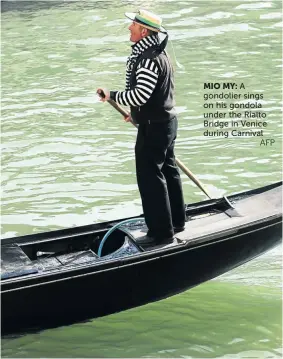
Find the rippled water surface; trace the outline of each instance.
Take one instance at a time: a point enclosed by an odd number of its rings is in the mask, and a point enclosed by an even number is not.
[[[2,237],[9,237],[140,214],[142,210],[136,184],[133,153],[136,130],[124,121],[109,105],[100,103],[95,95],[97,87],[104,86],[110,89],[124,89],[125,62],[130,50],[128,23],[123,14],[141,7],[147,8],[161,15],[182,68],[175,67],[177,109],[179,114],[179,135],[175,153],[205,185],[216,196],[258,187],[281,179],[281,128],[282,14],[281,1],[158,1],[147,0],[140,2],[110,0],[81,2],[31,1],[2,2],[2,120],[1,124],[2,144]],[[263,256],[223,276],[177,296],[136,309],[92,321],[2,340],[2,357],[142,357],[230,358],[281,358],[281,248],[278,247]],[[227,82],[244,83],[246,93],[259,93],[265,96],[260,102],[267,115],[268,126],[264,131],[264,139],[272,138],[276,142],[271,146],[260,146],[261,138],[253,137],[205,137],[203,123],[203,82]],[[206,198],[186,176],[182,174],[186,203],[195,202]],[[172,47],[169,42],[168,50],[175,64]]]

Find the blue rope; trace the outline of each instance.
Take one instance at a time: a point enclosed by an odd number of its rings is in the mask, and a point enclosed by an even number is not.
[[[142,219],[140,218],[133,218],[135,219],[130,219],[120,222],[114,226],[109,230],[107,232],[102,239],[102,240],[99,246],[98,251],[98,257],[101,257],[102,249],[104,244],[106,240],[112,232],[118,228],[119,227],[127,223],[140,221]]]

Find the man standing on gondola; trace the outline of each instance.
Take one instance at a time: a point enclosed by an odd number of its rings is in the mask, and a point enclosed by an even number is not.
[[[166,244],[173,242],[174,233],[184,230],[185,222],[185,208],[180,175],[175,161],[174,146],[177,133],[178,122],[175,111],[173,69],[165,49],[168,39],[168,33],[161,25],[162,21],[160,17],[146,10],[140,10],[137,14],[128,13],[124,14],[133,21],[129,27],[130,33],[130,41],[134,43],[131,54],[127,60],[126,79],[126,86],[125,91],[108,91],[99,87],[98,93],[102,90],[106,96],[100,100],[105,101],[111,99],[122,105],[130,106],[131,114],[128,119],[138,124],[138,131],[135,150],[137,180],[142,202],[145,219],[148,229],[148,234],[136,241],[142,245]],[[163,33],[167,36],[160,42],[158,33]]]

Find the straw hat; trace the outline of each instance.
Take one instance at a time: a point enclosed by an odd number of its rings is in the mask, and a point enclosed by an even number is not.
[[[137,23],[150,30],[158,32],[167,33],[166,29],[165,28],[161,26],[162,22],[162,18],[157,15],[149,11],[140,9],[137,13],[125,13],[125,16],[131,20]]]

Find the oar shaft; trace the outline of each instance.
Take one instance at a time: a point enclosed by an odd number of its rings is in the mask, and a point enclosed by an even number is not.
[[[107,102],[112,106],[121,114],[126,118],[130,116],[130,114],[118,104],[113,100],[111,99],[110,98]],[[131,120],[130,122],[137,128],[138,128],[137,124],[136,124]]]
[[[127,117],[129,116],[129,113],[113,100],[111,99],[108,100],[108,101],[111,105],[112,106],[119,112],[122,116]]]
[[[175,160],[179,168],[196,184],[207,196],[207,197],[211,199],[212,198],[205,189],[203,185],[201,183],[191,171],[176,157]],[[131,115],[123,108],[113,100],[109,98],[108,103],[116,109],[120,114],[126,118],[127,117]],[[137,125],[133,122],[131,121],[134,126],[137,127]],[[103,97],[103,95],[102,93],[98,94]]]
[[[176,157],[175,156],[175,160],[179,168],[195,183],[207,196],[207,197],[211,199],[212,198],[205,189],[201,183],[191,171]]]

